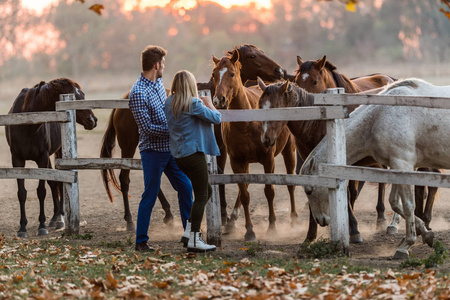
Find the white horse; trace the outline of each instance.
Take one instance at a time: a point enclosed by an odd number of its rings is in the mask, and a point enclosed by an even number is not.
[[[352,165],[366,157],[371,157],[381,164],[397,170],[408,171],[413,171],[420,167],[427,167],[439,169],[450,169],[450,139],[447,135],[450,131],[450,110],[419,107],[371,105],[364,105],[356,109],[345,122],[347,158],[347,165]],[[416,242],[416,231],[431,248],[435,234],[426,228],[423,221],[414,216],[414,187],[410,185],[393,184],[389,198],[392,209],[403,217],[406,223],[406,237],[395,253],[394,258],[405,258],[409,256],[408,249]],[[388,86],[378,94],[383,95],[406,95],[450,97],[450,86],[436,86],[420,79],[411,78],[396,82]],[[330,224],[328,190],[324,188],[305,187],[305,191],[308,196],[311,209],[315,219],[322,227]],[[308,157],[301,170],[301,175],[318,173],[318,165],[327,161],[327,151],[326,138],[324,138]]]

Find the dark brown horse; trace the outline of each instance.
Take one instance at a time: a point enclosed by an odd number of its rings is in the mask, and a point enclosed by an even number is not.
[[[271,148],[267,148],[261,141],[260,137],[262,132],[261,122],[224,122],[222,126],[222,135],[225,146],[230,159],[230,164],[234,173],[249,173],[249,163],[259,163],[263,165],[265,173],[273,173],[275,166],[274,157],[280,153],[283,155],[287,173],[293,174],[295,166],[295,151],[293,137],[285,126]],[[214,105],[218,108],[235,109],[257,109],[261,90],[256,86],[248,88],[243,85],[240,75],[241,65],[239,61],[239,54],[236,50],[231,57],[226,56],[219,59],[213,56],[214,68],[212,73],[215,89]],[[256,239],[250,216],[249,207],[250,197],[247,183],[238,183],[239,190],[234,209],[227,227],[232,228],[237,217],[238,208],[241,203],[245,214],[245,225],[246,229],[245,240],[252,240]],[[269,232],[274,232],[276,218],[273,205],[274,195],[273,185],[265,185],[264,191],[268,202],[269,210]],[[295,205],[294,186],[288,186],[291,202],[291,219],[297,220]]]
[[[33,125],[17,125],[5,127],[6,137],[11,153],[13,167],[24,167],[26,160],[30,160],[35,161],[39,168],[52,168],[50,157],[54,153],[57,157],[61,157],[61,128],[59,123],[45,123]],[[59,78],[46,83],[43,81],[31,88],[23,88],[15,100],[9,112],[10,114],[26,112],[47,111],[55,111],[55,102],[59,100],[59,94],[75,94],[77,100],[84,99],[84,94],[77,83],[67,78]],[[57,229],[64,227],[63,212],[62,184],[54,181],[47,181],[51,189],[54,207],[54,214],[49,224],[49,228],[56,226]],[[27,237],[27,222],[25,206],[27,194],[24,183],[24,179],[17,179],[18,187],[18,194],[21,215],[20,222],[20,228],[17,234],[18,237]],[[46,219],[44,208],[44,202],[46,194],[45,184],[45,180],[40,180],[37,190],[40,206],[39,224],[38,235],[47,235],[48,231],[45,224]],[[91,110],[76,110],[76,120],[79,124],[83,125],[85,129],[90,130],[96,127],[97,119]]]
[[[122,158],[132,158],[135,153],[139,139],[137,126],[130,109],[114,109],[110,116],[107,128],[104,135],[100,157],[111,158],[115,147],[116,137],[120,148]],[[256,80],[256,76],[260,76],[263,80],[274,81],[283,77],[284,73],[280,65],[265,55],[257,46],[245,44],[227,52],[229,56],[236,51],[239,52],[240,60],[244,74],[240,79],[244,82],[248,80]],[[110,182],[116,190],[121,191],[123,198],[125,213],[124,218],[127,223],[127,230],[134,231],[134,225],[129,207],[128,196],[129,185],[130,181],[129,176],[130,170],[122,169],[119,176],[120,185],[117,180],[113,169],[109,170],[102,170],[102,177],[108,197],[112,201],[113,198],[110,187]],[[225,167],[227,155],[221,136],[221,130],[219,125],[214,127],[217,142],[221,151],[221,156],[217,158],[218,165],[221,170]],[[159,198],[165,212],[164,223],[171,223],[173,217],[170,209],[170,205],[160,190]],[[226,203],[224,192],[224,185],[220,186],[220,193],[222,217],[222,223],[225,224],[227,220]],[[214,95],[214,85],[212,79],[206,83],[198,83],[198,89],[211,89],[211,95]],[[128,99],[128,93],[123,98]]]
[[[263,126],[266,130],[261,138],[268,144],[279,135],[281,130],[286,124],[291,132],[294,136],[297,150],[304,160],[326,134],[326,122],[319,120],[311,120],[309,121],[298,121],[268,122]],[[259,85],[264,91],[259,101],[259,108],[266,108],[295,107],[314,106],[314,95],[297,86],[296,84],[287,81],[266,86],[263,81],[259,81]],[[348,208],[350,232],[350,240],[354,242],[360,241],[361,239],[357,226],[357,221],[353,213],[353,205],[358,195],[359,190],[355,193],[349,190],[349,204]],[[417,217],[422,209],[422,215],[427,214],[431,214],[431,209],[427,202],[427,207],[430,211],[423,212],[423,190],[416,186],[417,213]],[[317,224],[310,213],[310,224],[306,239],[310,241],[314,240],[317,236]],[[360,165],[381,167],[369,158],[360,162]],[[434,199],[436,191],[430,189],[429,196]],[[353,111],[356,107],[349,107],[349,111]]]

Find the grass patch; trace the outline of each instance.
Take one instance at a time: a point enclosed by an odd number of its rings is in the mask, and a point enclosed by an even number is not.
[[[339,243],[337,242],[333,242],[328,239],[318,239],[317,241],[312,243],[308,242],[304,242],[301,246],[297,254],[299,258],[305,258],[303,259],[314,258],[320,259],[325,258],[332,258],[341,257],[345,256],[343,252]]]
[[[423,260],[415,258],[413,254],[405,260],[400,264],[400,268],[414,268],[421,267],[422,265],[426,268],[435,268],[444,263],[449,257],[448,253],[448,249],[443,245],[441,241],[436,240],[433,245],[434,252],[427,258]]]

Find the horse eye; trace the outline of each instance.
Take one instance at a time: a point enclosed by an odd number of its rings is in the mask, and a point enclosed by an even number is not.
[[[250,58],[256,58],[256,55],[251,55]]]
[[[317,85],[318,83],[317,79],[316,81],[313,82],[313,85]]]
[[[236,75],[233,73],[232,72],[231,77],[234,77]]]

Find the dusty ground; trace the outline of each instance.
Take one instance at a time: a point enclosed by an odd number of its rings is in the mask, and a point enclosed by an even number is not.
[[[290,208],[287,188],[279,186],[275,187],[276,193],[275,206],[277,217],[277,237],[269,237],[265,235],[268,224],[268,211],[262,185],[250,185],[252,218],[256,235],[264,250],[260,255],[268,257],[294,257],[301,242],[305,239],[308,225],[308,212],[305,207],[307,199],[301,186],[296,189],[296,200],[299,222],[297,226],[291,227],[289,218]],[[82,170],[79,174],[81,234],[92,233],[94,242],[112,242],[119,241],[125,244],[129,241],[134,241],[134,235],[126,231],[121,197],[117,192],[114,203],[110,203],[106,195],[98,170]],[[399,266],[399,262],[390,259],[404,234],[404,221],[399,225],[399,234],[395,236],[386,236],[383,231],[377,230],[375,225],[376,215],[375,209],[377,192],[376,185],[366,185],[356,204],[356,212],[364,242],[356,245],[351,245],[351,259],[356,263],[370,266],[389,267]],[[175,192],[164,176],[162,188],[170,202],[176,220],[172,228],[163,224],[162,219],[164,215],[159,202],[154,207],[149,233],[152,244],[161,247],[163,251],[181,252],[185,251],[179,241],[182,232]],[[3,212],[0,221],[0,232],[11,238],[15,235],[19,227],[19,204],[17,198],[16,180],[1,180],[0,185],[1,194],[0,205]],[[443,242],[446,247],[450,250],[450,193],[448,189],[440,189],[439,199],[436,203],[431,224],[437,238]],[[109,111],[96,112],[100,119],[98,127],[89,133],[78,127],[78,157],[98,157],[102,138]],[[29,180],[25,182],[28,190],[27,212],[28,218],[28,231],[31,238],[36,238],[38,223],[38,202],[36,194],[37,181]],[[247,255],[245,251],[240,249],[244,246],[244,233],[241,229],[237,234],[223,236],[222,246],[217,252],[218,256],[239,258]],[[143,188],[141,171],[132,171],[130,193],[131,210],[135,221],[139,201]],[[0,128],[0,167],[11,167],[9,150],[4,134],[4,130]],[[427,258],[434,250],[422,244],[420,238],[411,251],[418,258]],[[229,214],[237,194],[237,186],[233,184],[226,187]],[[46,207],[47,217],[51,216],[52,207],[48,189]],[[329,228],[319,228],[319,237],[329,238]],[[276,172],[283,173],[284,167],[281,158],[278,158]],[[252,164],[251,172],[262,173],[262,167]],[[393,215],[388,203],[386,203],[388,220]],[[244,222],[242,212],[237,224],[242,229]],[[50,231],[49,237],[60,236],[60,232]],[[448,263],[442,267],[449,271],[450,264]],[[30,162],[26,167],[35,167],[34,163]],[[231,173],[229,166],[225,173]],[[117,156],[120,150],[116,149]],[[206,230],[205,224],[202,230]]]

